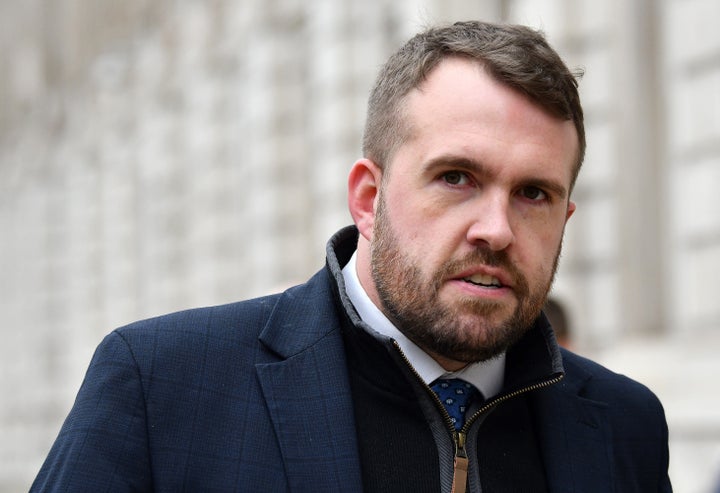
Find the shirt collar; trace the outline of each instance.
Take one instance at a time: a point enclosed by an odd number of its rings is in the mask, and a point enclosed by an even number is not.
[[[356,268],[356,252],[342,270],[347,295],[365,324],[378,333],[396,341],[407,359],[424,382],[429,385],[438,378],[460,378],[472,384],[482,392],[483,396],[487,399],[497,395],[503,386],[506,355],[504,353],[490,360],[471,364],[456,372],[448,372],[430,356],[408,338],[396,327],[392,323],[372,301],[360,283]]]

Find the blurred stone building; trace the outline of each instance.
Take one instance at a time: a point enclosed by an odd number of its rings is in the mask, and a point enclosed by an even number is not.
[[[720,306],[716,279],[720,278],[720,70],[720,3],[715,0],[368,0],[361,2],[346,0],[11,0],[0,3],[0,331],[0,492],[27,490],[69,409],[95,346],[114,327],[148,316],[191,306],[222,303],[274,291],[304,279],[323,265],[325,241],[333,231],[351,221],[345,207],[345,176],[359,154],[366,96],[380,63],[407,37],[428,23],[475,18],[525,23],[542,28],[571,66],[586,70],[581,85],[588,127],[588,156],[574,195],[579,207],[569,226],[554,296],[566,307],[577,350],[648,384],[665,402],[671,433],[672,475],[678,492],[705,492],[720,471],[720,397],[715,377],[720,370]]]

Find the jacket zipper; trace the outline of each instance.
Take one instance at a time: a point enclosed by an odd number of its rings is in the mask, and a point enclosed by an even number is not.
[[[488,401],[467,419],[460,431],[455,430],[451,417],[437,395],[423,380],[409,361],[397,342],[393,340],[393,344],[410,370],[423,385],[440,410],[453,439],[455,452],[452,493],[465,493],[467,488],[468,467],[469,461],[466,450],[466,441],[467,433],[474,422],[483,414],[499,404],[524,393],[550,386],[562,380],[564,375],[560,374],[552,378],[517,390],[492,400]]]
[[[467,433],[475,420],[484,413],[496,406],[510,399],[522,394],[535,390],[550,386],[562,380],[564,375],[560,374],[555,377],[517,390],[487,402],[471,416],[467,419],[461,430],[453,435],[455,439],[456,452],[454,477],[452,493],[465,493],[467,481],[467,472],[468,460],[467,453],[465,449]],[[440,404],[444,411],[444,406]]]

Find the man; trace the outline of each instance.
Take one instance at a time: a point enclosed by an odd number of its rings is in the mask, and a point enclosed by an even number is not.
[[[184,312],[133,324],[111,333],[98,348],[76,402],[32,489],[36,491],[216,491],[599,492],[670,491],[666,424],[661,404],[647,388],[558,347],[542,309],[556,270],[565,224],[576,208],[569,198],[586,148],[576,80],[540,34],[523,27],[469,22],[428,30],[409,41],[385,64],[370,98],[363,157],[353,165],[348,181],[349,207],[356,226],[339,231],[328,243],[326,266],[307,283],[277,295],[230,305]]]

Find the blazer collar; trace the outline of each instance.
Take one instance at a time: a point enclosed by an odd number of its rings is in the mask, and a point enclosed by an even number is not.
[[[280,296],[266,325],[260,336],[260,341],[277,356],[277,361],[255,365],[257,374],[283,459],[290,491],[344,491],[358,493],[362,491],[361,476],[351,391],[333,286],[327,271],[323,269],[306,284],[289,290]]]
[[[613,455],[611,431],[607,415],[607,403],[592,400],[582,397],[582,391],[592,376],[583,369],[565,358],[566,376],[562,381],[533,395],[534,404],[533,408],[537,415],[538,431],[544,459],[549,489],[552,493],[581,491],[588,493],[607,493],[615,491],[613,483],[612,459]]]
[[[273,309],[268,321],[260,336],[260,341],[269,349],[275,352],[280,358],[289,358],[313,346],[331,333],[340,331],[340,316],[349,317],[352,323],[361,323],[360,319],[346,295],[344,281],[341,270],[343,265],[349,260],[356,247],[358,232],[353,225],[341,230],[332,237],[327,246],[327,267],[318,272],[305,284],[291,288],[281,294]]]

